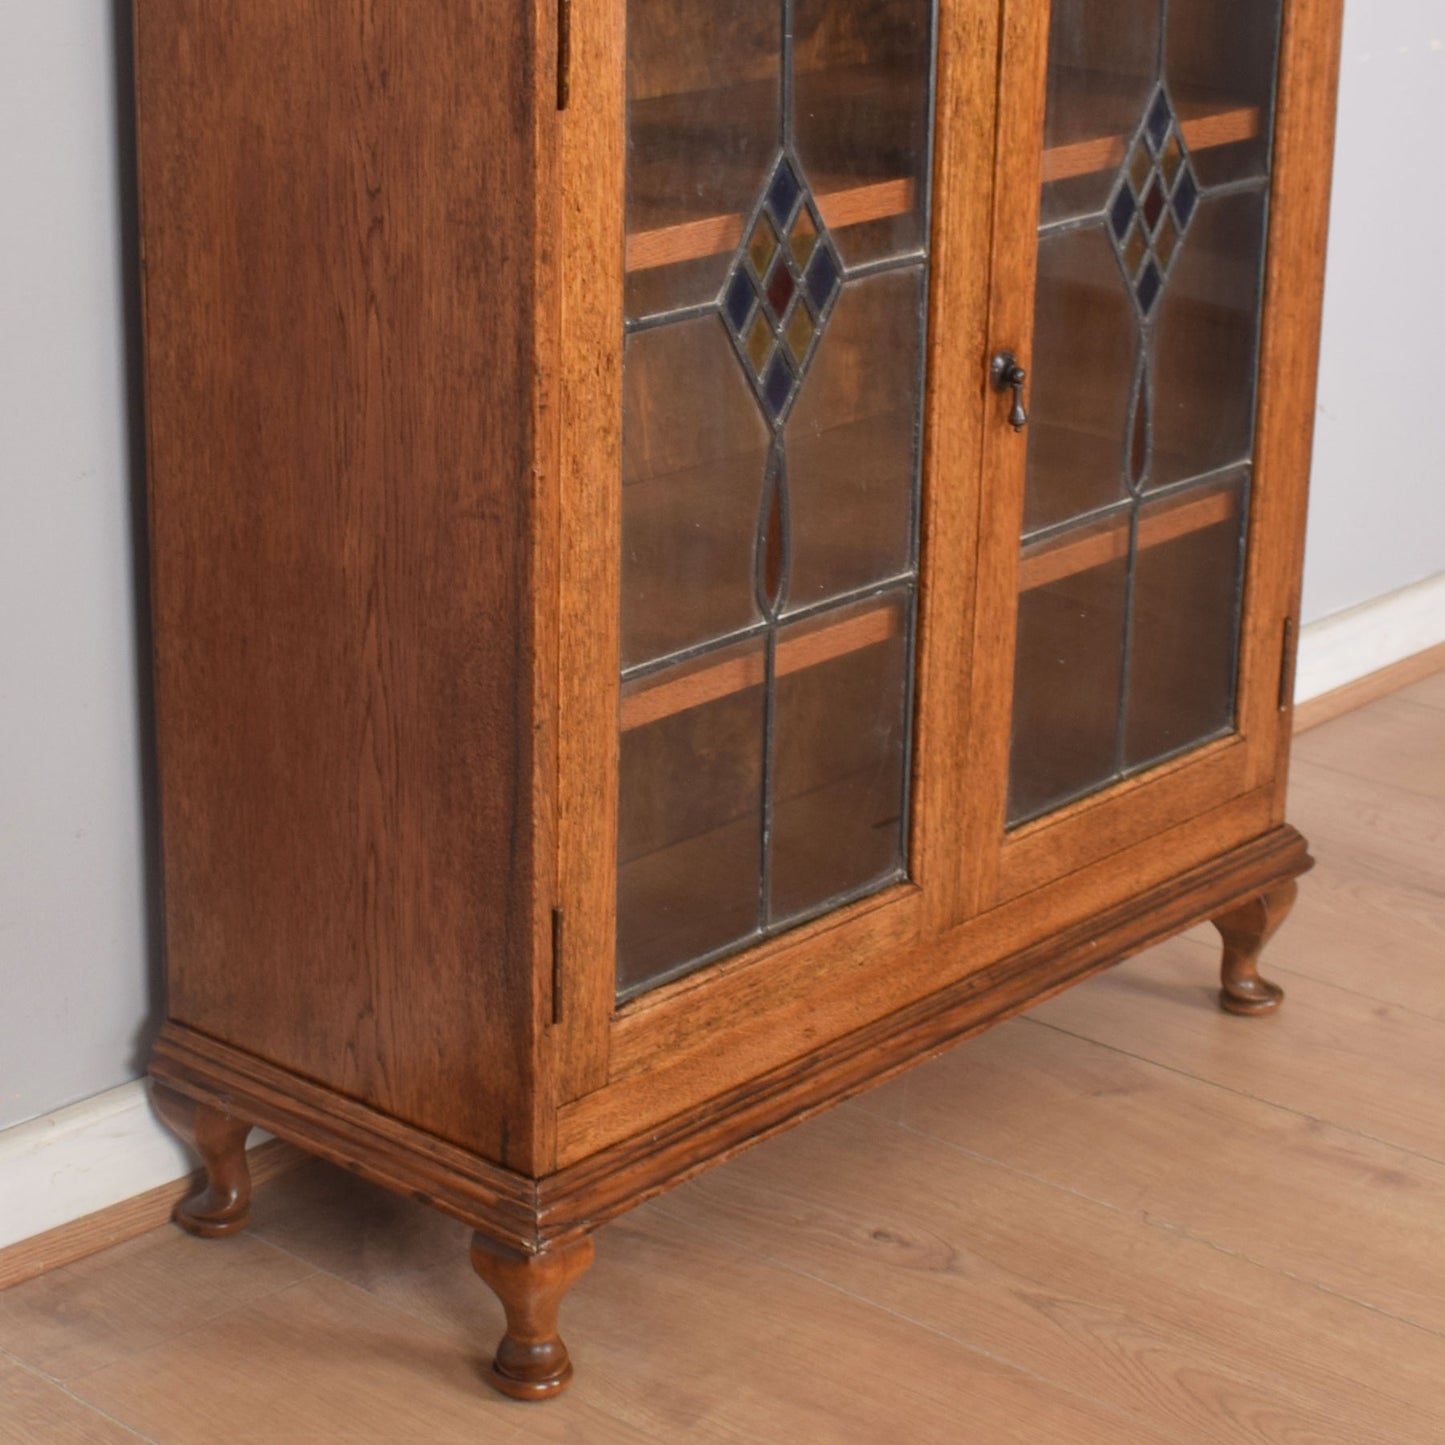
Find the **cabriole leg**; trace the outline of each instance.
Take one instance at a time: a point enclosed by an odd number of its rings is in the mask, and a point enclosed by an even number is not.
[[[1292,880],[1271,891],[1212,919],[1224,942],[1221,978],[1220,1004],[1225,1010],[1235,1014],[1250,1016],[1273,1012],[1283,1000],[1283,989],[1259,976],[1258,960],[1264,946],[1285,920],[1297,896],[1297,883]]]
[[[210,1105],[190,1099],[160,1084],[153,1084],[152,1101],[165,1123],[200,1155],[206,1170],[206,1182],[201,1190],[182,1201],[175,1210],[175,1221],[190,1233],[203,1237],[221,1237],[239,1232],[250,1220],[251,1182],[244,1144],[253,1126]]]
[[[473,1267],[499,1298],[506,1314],[507,1328],[491,1367],[492,1383],[505,1394],[521,1400],[542,1400],[560,1393],[570,1381],[573,1371],[566,1347],[557,1333],[558,1310],[565,1292],[593,1261],[594,1245],[590,1236],[555,1250],[535,1255],[525,1254],[475,1234],[470,1252]]]

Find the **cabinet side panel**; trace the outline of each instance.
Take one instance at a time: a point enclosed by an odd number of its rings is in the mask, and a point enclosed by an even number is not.
[[[532,400],[533,164],[529,12],[522,3],[448,4],[387,0],[137,0],[137,29],[154,603],[171,1017],[507,1164],[530,1155],[526,1069],[531,1014],[528,545]]]

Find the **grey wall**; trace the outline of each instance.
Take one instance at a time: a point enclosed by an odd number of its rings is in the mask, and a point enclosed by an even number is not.
[[[1311,512],[1307,538],[1304,620],[1333,613],[1445,570],[1445,285],[1445,164],[1445,0],[1347,0]]]
[[[137,697],[111,13],[109,0],[0,0],[0,730],[0,1127],[123,1082],[136,1071],[138,1035],[151,1008],[142,871],[143,831],[137,752]]]
[[[111,0],[4,0],[0,5],[0,487],[0,980],[0,1127],[50,1110],[133,1077],[154,994],[146,926],[129,496]],[[1445,333],[1445,290],[1437,280],[1445,195],[1438,150],[1445,133],[1445,15],[1441,0],[1350,0],[1305,609],[1308,621],[1445,569],[1439,470],[1445,450],[1445,401],[1438,350]]]

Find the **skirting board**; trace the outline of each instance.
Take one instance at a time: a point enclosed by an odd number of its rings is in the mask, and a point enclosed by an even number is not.
[[[136,1080],[36,1120],[0,1132],[0,1288],[163,1223],[197,1168],[197,1162],[151,1111],[144,1083]],[[288,1163],[292,1151],[258,1129],[251,1138],[254,1172],[273,1175]]]
[[[87,1252],[85,1241],[97,1250],[163,1219],[195,1163],[151,1112],[142,1082],[132,1082],[48,1116],[0,1132],[0,1285]],[[1403,685],[1412,679],[1394,665],[1445,646],[1445,575],[1438,576],[1302,628],[1297,673],[1296,703],[1309,705],[1347,687],[1357,694],[1347,701],[1360,704],[1375,694],[1357,689],[1361,679],[1388,671],[1387,685]],[[118,1217],[106,1226],[91,1222],[91,1216],[131,1202],[123,1229]],[[257,1155],[265,1173],[278,1172],[288,1161],[283,1153]],[[62,1229],[74,1234],[64,1246],[46,1247],[44,1237]],[[257,1130],[252,1145],[268,1137]]]
[[[1296,676],[1295,699],[1296,708],[1445,644],[1445,571],[1405,588],[1306,625],[1301,631]]]

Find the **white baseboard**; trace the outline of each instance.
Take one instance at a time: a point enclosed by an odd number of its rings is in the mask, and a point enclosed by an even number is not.
[[[0,1131],[0,1249],[188,1176],[199,1164],[151,1110],[143,1081],[133,1081],[43,1117]],[[249,1141],[253,1146],[270,1136],[256,1130]]]
[[[1445,572],[1423,581],[1304,626],[1301,631],[1295,687],[1295,704],[1306,702],[1445,642]]]
[[[143,1084],[137,1080],[42,1118],[0,1132],[0,1249],[187,1176],[195,1166],[185,1149],[151,1112]],[[1302,628],[1297,673],[1296,701],[1304,702],[1445,641],[1445,578],[1443,574]],[[256,1132],[252,1145],[267,1136]]]

